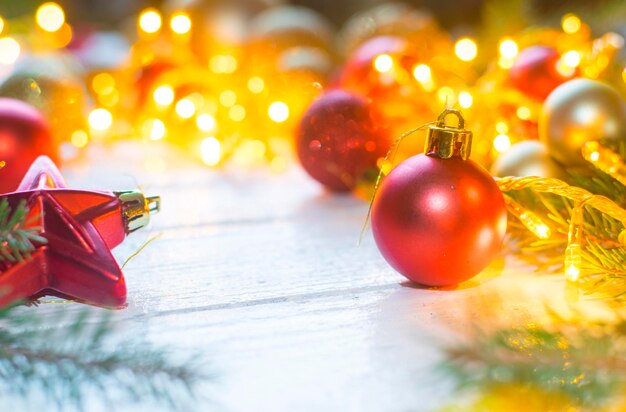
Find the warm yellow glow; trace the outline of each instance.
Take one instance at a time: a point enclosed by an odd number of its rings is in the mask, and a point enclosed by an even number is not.
[[[70,140],[71,140],[71,144],[78,148],[82,148],[86,146],[88,144],[89,138],[87,133],[83,130],[77,130],[72,133]]]
[[[518,45],[514,40],[510,39],[503,39],[500,43],[499,47],[499,51],[501,56],[507,59],[512,59],[516,57],[519,51]]]
[[[504,152],[509,149],[511,145],[510,138],[505,134],[500,134],[494,139],[493,143],[493,146],[496,151],[501,153]]]
[[[159,105],[163,106],[167,106],[171,104],[174,100],[175,96],[174,90],[169,85],[163,85],[156,88],[153,93],[153,98],[155,102]]]
[[[0,64],[10,65],[16,62],[19,57],[21,49],[20,44],[14,39],[10,37],[0,38]]]
[[[465,91],[461,91],[459,94],[458,101],[459,99],[459,105],[463,108],[470,108],[473,104],[473,97],[470,93]]]
[[[99,94],[111,94],[115,89],[115,79],[110,74],[106,73],[100,73],[95,76],[92,80],[92,87],[95,92]]]
[[[177,102],[175,109],[176,112],[181,118],[186,119],[191,118],[195,114],[196,110],[195,104],[191,100],[187,98],[183,98]]]
[[[235,122],[239,122],[245,119],[246,115],[246,111],[244,107],[240,105],[233,105],[229,110],[229,114],[228,114],[230,119]]]
[[[160,30],[162,23],[161,14],[155,9],[151,8],[143,11],[140,16],[138,24],[141,30],[147,33],[155,33]]]
[[[581,21],[579,17],[573,14],[566,14],[562,19],[561,23],[563,31],[566,33],[571,34],[575,33],[579,31],[581,27]]]
[[[1,16],[0,18],[0,35],[3,32],[6,24],[4,19]]]
[[[374,61],[374,67],[377,71],[382,73],[387,72],[392,69],[393,65],[393,61],[392,57],[387,54],[382,54],[378,56],[377,56]]]
[[[204,113],[197,116],[196,120],[196,124],[199,129],[206,132],[210,132],[215,130],[216,126],[216,121],[213,115],[206,113]]]
[[[113,89],[111,93],[105,94],[100,94],[97,96],[98,102],[102,105],[106,107],[111,107],[116,105],[119,101],[119,93],[117,90]]]
[[[428,65],[424,64],[418,64],[420,65],[416,65],[413,71],[413,75],[415,79],[421,83],[426,83],[432,80],[432,76],[430,67]]]
[[[531,115],[532,114],[530,109],[528,107],[524,106],[521,106],[517,109],[516,113],[519,118],[523,120],[527,120],[530,119]]]
[[[551,231],[549,227],[535,214],[528,210],[527,210],[520,214],[519,218],[526,228],[527,228],[540,239],[548,239],[551,235]]]
[[[589,156],[590,161],[595,162],[597,162],[600,158],[600,154],[598,151],[594,151],[590,153]]]
[[[439,101],[444,104],[451,106],[455,104],[456,103],[456,99],[454,91],[452,88],[445,86],[440,88],[437,92],[437,96]]]
[[[238,65],[238,61],[234,56],[230,55],[214,55],[209,61],[209,68],[215,73],[221,73],[228,74],[232,73],[237,70]]]
[[[507,58],[501,55],[498,59],[498,66],[504,69],[509,69],[514,66],[515,58]]]
[[[53,2],[43,3],[37,10],[36,15],[36,21],[39,26],[44,30],[50,32],[55,32],[59,30],[63,25],[65,21],[65,15],[63,9],[57,4]]]
[[[566,276],[567,280],[574,282],[578,280],[580,276],[580,269],[571,263],[570,265],[566,266],[565,271]]]
[[[557,63],[556,66],[557,72],[564,77],[569,77],[575,74],[576,70],[576,67],[571,66],[565,63],[563,56]]]
[[[280,101],[276,101],[271,103],[268,109],[268,114],[271,120],[277,123],[281,123],[287,120],[289,116],[289,108],[284,102]]]
[[[622,71],[622,78],[625,83],[626,81],[626,66]]]
[[[257,94],[261,93],[264,89],[265,87],[265,83],[263,79],[257,76],[252,76],[248,81],[247,85],[250,92]]]
[[[462,38],[456,42],[455,47],[455,52],[458,58],[464,61],[471,61],[475,59],[477,55],[477,45],[472,39],[468,38]]]
[[[144,124],[143,130],[145,135],[151,140],[156,141],[161,140],[165,137],[166,133],[166,129],[165,125],[163,121],[159,119],[148,119]]]
[[[287,159],[285,157],[281,156],[276,156],[271,160],[270,164],[270,168],[273,172],[278,173],[283,172],[287,169],[288,165]]]
[[[112,124],[113,120],[112,115],[107,109],[102,108],[98,108],[91,111],[88,117],[88,122],[91,128],[98,131],[103,131],[108,129]]]
[[[186,13],[182,12],[178,12],[173,15],[170,21],[170,27],[172,31],[178,34],[184,34],[188,33],[191,29],[192,23],[190,17]]]
[[[221,93],[220,92],[219,100],[222,105],[226,107],[231,107],[235,104],[237,100],[237,96],[235,92],[231,90],[226,90]]]
[[[580,53],[574,50],[570,51],[566,52],[562,57],[564,64],[570,67],[576,67],[580,64],[581,58]]]
[[[505,134],[509,131],[509,127],[508,126],[505,122],[501,121],[500,121],[496,123],[496,131],[501,134]]]
[[[214,137],[208,137],[203,139],[201,143],[201,157],[203,162],[209,166],[215,166],[220,162],[221,158],[221,145],[218,139]]]

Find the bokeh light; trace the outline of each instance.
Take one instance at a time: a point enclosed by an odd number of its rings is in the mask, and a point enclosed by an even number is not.
[[[281,123],[287,120],[289,116],[289,107],[284,102],[280,101],[276,101],[271,103],[268,109],[268,114],[271,120],[277,123]]]
[[[112,114],[108,110],[104,108],[98,108],[91,111],[88,117],[88,122],[91,128],[98,131],[102,131],[106,130],[111,127],[113,120]]]
[[[160,13],[155,9],[150,8],[143,11],[139,18],[139,28],[143,31],[147,33],[155,33],[159,31],[162,25],[162,21]]]
[[[170,21],[170,27],[172,31],[178,34],[184,34],[188,33],[191,29],[192,23],[190,17],[186,13],[182,12],[178,12],[173,15]]]
[[[10,65],[16,62],[20,55],[21,49],[20,44],[16,40],[11,37],[0,38],[0,64]]]
[[[36,15],[36,21],[39,26],[44,30],[50,32],[55,32],[59,30],[63,25],[65,21],[65,15],[63,9],[57,4],[53,2],[43,3],[37,10]]]
[[[374,61],[374,66],[377,71],[382,73],[387,72],[392,69],[393,65],[393,61],[392,57],[387,54],[382,54],[378,56],[377,56]]]
[[[455,45],[455,53],[460,60],[468,62],[473,60],[476,58],[478,49],[476,43],[471,39],[466,37],[458,40]]]

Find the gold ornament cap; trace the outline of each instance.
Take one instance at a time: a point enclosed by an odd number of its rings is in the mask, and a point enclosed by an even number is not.
[[[161,200],[159,196],[154,196],[146,197],[141,191],[135,190],[124,191],[114,192],[114,193],[122,203],[122,213],[125,226],[126,235],[132,233],[148,225],[150,220],[150,215],[160,211],[161,204]]]
[[[444,159],[448,159],[454,156],[458,156],[465,160],[469,158],[471,150],[472,132],[464,129],[464,119],[460,111],[456,109],[445,109],[438,117],[437,124],[428,126],[425,150],[425,154],[429,156],[435,156]],[[458,118],[458,126],[454,127],[446,125],[446,117],[451,114]]]

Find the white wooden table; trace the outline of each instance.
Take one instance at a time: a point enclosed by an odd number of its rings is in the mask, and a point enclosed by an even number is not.
[[[295,166],[280,176],[263,171],[209,170],[164,146],[120,143],[109,149],[93,149],[82,159],[63,168],[68,180],[74,187],[120,189],[141,185],[147,193],[162,195],[163,211],[154,217],[152,229],[132,235],[115,252],[121,262],[154,234],[162,234],[125,267],[129,307],[115,313],[121,337],[139,334],[158,345],[168,345],[184,355],[190,351],[201,352],[214,379],[199,387],[200,400],[184,410],[257,411],[398,411],[433,410],[452,401],[450,381],[432,369],[441,358],[442,343],[458,338],[452,333],[470,319],[480,320],[484,305],[491,305],[516,318],[541,309],[540,299],[547,296],[554,302],[565,300],[563,281],[557,276],[538,276],[511,258],[497,260],[477,278],[451,290],[424,290],[406,283],[380,256],[368,231],[361,246],[356,246],[368,204],[351,196],[331,196]],[[14,410],[41,410],[41,404],[35,395]],[[145,410],[149,405],[118,405],[118,410]],[[90,402],[90,410],[110,410],[95,399]],[[488,297],[481,304],[468,303],[468,299],[484,294]],[[49,308],[44,305],[36,309],[45,313]]]

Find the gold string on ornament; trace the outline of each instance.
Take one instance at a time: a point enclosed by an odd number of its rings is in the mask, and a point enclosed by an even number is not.
[[[422,124],[418,127],[409,130],[403,133],[395,139],[390,148],[383,159],[379,172],[376,179],[372,196],[370,201],[366,218],[361,231],[358,244],[362,243],[361,242],[371,215],[372,207],[384,173],[388,164],[392,164],[394,160],[401,142],[406,138],[418,131],[422,130],[428,126],[437,123],[437,121],[433,121]]]

